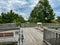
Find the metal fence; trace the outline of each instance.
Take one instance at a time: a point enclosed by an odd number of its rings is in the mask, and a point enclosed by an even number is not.
[[[60,45],[60,31],[59,30],[51,29],[44,29],[44,34],[43,41],[47,43],[49,45]]]

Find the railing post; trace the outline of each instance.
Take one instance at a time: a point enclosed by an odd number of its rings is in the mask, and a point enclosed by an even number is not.
[[[57,45],[58,34],[56,32],[56,39],[55,43],[57,44],[54,45]]]
[[[57,44],[54,45],[57,45],[58,33],[56,33],[56,39],[55,43]],[[58,30],[58,28],[55,29]]]
[[[60,38],[60,33],[59,35],[59,40]]]
[[[22,33],[22,39],[21,37],[22,45],[23,45],[23,40],[24,38]]]
[[[18,45],[20,45],[20,31],[19,29],[19,34]]]
[[[23,38],[24,40],[23,34],[23,30],[20,30],[20,45],[23,45]]]
[[[44,30],[43,33],[44,31],[43,36],[43,42],[45,39],[45,28]]]

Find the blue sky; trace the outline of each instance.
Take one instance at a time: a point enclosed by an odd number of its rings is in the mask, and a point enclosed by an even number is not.
[[[60,16],[60,0],[49,0],[49,4],[50,3],[52,8],[53,8],[55,15],[56,13],[56,17],[59,16]]]
[[[21,15],[26,19],[28,18],[31,12],[35,6],[38,2],[40,0],[0,0],[0,13],[3,12],[7,12],[12,9],[13,11]],[[49,2],[51,5],[53,9],[56,14],[56,16],[59,16],[60,14],[60,0],[49,0]]]

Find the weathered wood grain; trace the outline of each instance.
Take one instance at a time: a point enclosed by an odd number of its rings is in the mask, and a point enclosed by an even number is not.
[[[22,28],[24,37],[24,45],[45,45],[43,41],[43,32],[41,32],[41,31],[34,28]]]

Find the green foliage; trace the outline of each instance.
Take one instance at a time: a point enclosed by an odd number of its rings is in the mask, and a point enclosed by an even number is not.
[[[60,16],[59,17],[58,15],[57,20],[60,24]]]
[[[55,20],[57,19],[51,20],[52,23],[57,23],[59,22]]]
[[[16,23],[21,22],[21,23],[25,22],[24,18],[21,16],[20,16],[12,11],[11,9],[10,12],[4,13],[2,11],[0,18],[0,23]]]
[[[55,15],[53,11],[53,10],[49,4],[48,0],[40,0],[38,4],[36,6],[32,11],[28,20],[30,22],[49,22],[50,24],[51,20],[52,20],[56,17],[54,17]]]

